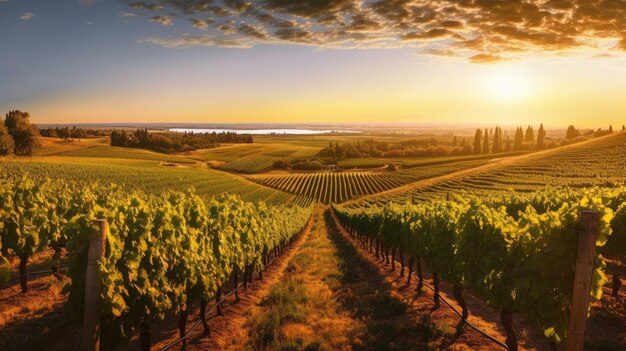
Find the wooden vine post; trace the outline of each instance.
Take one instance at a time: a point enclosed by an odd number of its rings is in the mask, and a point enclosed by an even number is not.
[[[101,308],[101,285],[100,274],[98,268],[98,260],[105,254],[105,242],[108,229],[108,223],[106,219],[96,221],[100,224],[100,229],[98,237],[89,242],[88,249],[87,264],[85,278],[85,295],[84,308],[83,331],[83,351],[98,351],[100,348]]]
[[[593,269],[595,258],[595,252],[596,242],[599,232],[599,228],[600,212],[593,210],[583,210],[581,218],[581,231],[579,235],[577,257],[572,297],[571,309],[566,344],[566,351],[582,351],[584,343],[584,334],[586,325],[592,280]]]

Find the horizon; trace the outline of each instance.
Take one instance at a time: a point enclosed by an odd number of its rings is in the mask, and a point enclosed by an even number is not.
[[[559,5],[534,1],[457,4],[448,0],[399,4],[354,0],[291,4],[276,0],[261,2],[206,2],[65,0],[56,2],[1,0],[0,5],[0,40],[8,49],[0,73],[0,111],[19,110],[30,112],[33,122],[43,124],[122,123],[131,118],[139,123],[167,123],[176,115],[190,123],[375,123],[383,120],[396,123],[460,123],[565,126],[572,124],[580,128],[605,128],[624,124],[626,107],[626,22],[626,3],[611,2],[612,6],[568,0]],[[401,11],[416,17],[411,23],[399,15]],[[477,10],[488,14],[484,20],[474,15]],[[612,25],[598,28],[599,19]],[[342,16],[352,20],[345,23],[337,19]],[[322,18],[329,12],[335,18]]]

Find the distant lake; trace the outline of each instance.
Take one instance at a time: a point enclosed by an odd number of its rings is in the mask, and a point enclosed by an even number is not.
[[[190,128],[170,128],[169,131],[178,132],[208,133],[216,133],[233,132],[239,134],[253,134],[257,135],[266,134],[292,134],[303,135],[326,134],[335,132],[342,133],[359,133],[359,131],[345,130],[324,130],[302,129],[212,129]]]

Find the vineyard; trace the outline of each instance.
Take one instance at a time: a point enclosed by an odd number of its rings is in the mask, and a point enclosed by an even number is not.
[[[392,201],[403,202],[409,200],[418,201],[429,201],[434,198],[445,198],[448,193],[466,192],[472,194],[501,195],[505,196],[517,193],[531,193],[544,187],[551,186],[589,187],[594,186],[617,186],[626,183],[626,133],[620,133],[611,136],[593,140],[583,145],[574,145],[563,150],[559,149],[549,151],[545,154],[531,155],[524,159],[483,171],[457,177],[426,186],[417,185],[412,189],[405,189],[401,192],[386,194],[382,197],[372,197],[363,200],[375,203]]]
[[[302,198],[324,203],[340,203],[356,197],[382,192],[424,179],[448,173],[479,166],[487,162],[482,160],[449,163],[424,167],[418,167],[400,171],[364,172],[352,172],[348,171],[333,173],[298,173],[261,175],[249,176],[249,179],[262,185],[297,195]]]
[[[420,312],[420,318],[442,318],[437,308],[453,298],[458,314],[428,328],[441,331],[421,332],[425,340],[401,339],[410,345],[443,344],[461,337],[460,345],[483,350],[497,346],[513,350],[529,340],[526,328],[536,328],[540,334],[531,338],[560,347],[568,338],[578,240],[583,227],[581,210],[596,209],[600,214],[590,301],[605,306],[600,315],[592,311],[591,318],[613,321],[618,330],[623,324],[623,291],[620,286],[626,249],[626,194],[624,169],[626,134],[620,133],[578,145],[503,160],[477,159],[428,164],[393,171],[381,170],[308,173],[278,172],[240,176],[206,167],[192,155],[162,155],[139,149],[127,151],[100,145],[61,151],[54,156],[0,159],[0,261],[11,261],[14,288],[26,292],[5,302],[18,301],[41,288],[36,274],[42,264],[39,255],[47,256],[67,294],[59,298],[64,308],[80,317],[90,304],[86,304],[88,253],[94,239],[106,232],[106,239],[100,264],[102,348],[156,345],[186,345],[196,350],[184,337],[193,332],[195,342],[211,346],[214,340],[206,336],[215,325],[210,319],[227,307],[226,298],[237,297],[233,305],[240,303],[238,294],[284,251],[308,223],[316,232],[314,246],[303,246],[309,256],[306,261],[297,254],[286,270],[316,275],[315,285],[282,280],[277,286],[287,302],[298,294],[298,310],[326,313],[325,306],[341,299],[354,302],[353,292],[337,288],[345,285],[362,292],[349,275],[372,276],[364,267],[356,267],[340,279],[342,256],[333,257],[335,268],[323,267],[317,245],[339,246],[333,228],[336,219],[354,239],[386,268],[366,286],[373,296],[357,300],[364,304],[371,299],[403,316],[402,328],[410,328],[415,317],[390,302],[391,296],[379,297],[385,277],[400,269],[408,284],[401,293],[411,295],[409,301],[419,298],[422,310],[431,274],[434,293],[431,312]],[[261,343],[278,346],[282,341],[265,337],[266,331],[290,337],[289,324],[325,326],[310,316],[299,315],[279,304],[253,322],[260,329],[274,323],[283,326],[274,331],[247,330],[249,323],[239,326]],[[347,306],[345,311],[335,305],[334,313],[356,324],[386,325],[385,313],[369,311],[365,306]],[[227,164],[246,161],[246,145],[213,150],[229,154]],[[290,290],[294,283],[302,289],[320,289],[320,284],[329,284],[323,305],[316,305],[316,292]],[[466,301],[474,298],[487,309],[498,308],[497,317],[484,318],[485,311]],[[619,339],[612,344],[600,344],[592,350],[619,350]],[[293,152],[267,149],[271,157],[289,157]],[[332,204],[332,218],[327,206],[319,206],[312,223],[313,202]],[[340,345],[346,335],[336,335],[337,340],[324,340],[324,345]],[[497,336],[485,336],[473,329],[486,326]],[[383,345],[386,341],[378,334],[363,339]],[[0,336],[10,338],[20,320]],[[418,291],[408,288],[411,276],[416,277]],[[510,321],[524,319],[523,329]],[[370,321],[361,320],[361,310],[366,311]],[[453,293],[440,292],[449,283]],[[251,153],[247,169],[258,154]],[[314,345],[317,339],[308,336],[307,343]],[[97,219],[107,219],[106,229]],[[490,328],[499,319],[502,327]],[[622,331],[607,335],[622,337]],[[353,264],[363,265],[353,256]]]
[[[435,286],[434,306],[439,306],[439,277],[454,285],[454,295],[463,310],[461,323],[457,327],[460,331],[469,314],[463,296],[463,288],[469,289],[489,304],[501,309],[501,320],[507,335],[506,344],[510,350],[517,350],[517,339],[511,323],[513,313],[519,313],[539,323],[552,343],[556,345],[565,339],[569,322],[576,257],[582,210],[594,209],[599,213],[599,235],[595,243],[597,247],[591,293],[591,299],[600,299],[605,281],[603,253],[614,254],[623,261],[626,250],[626,188],[559,189],[543,191],[533,195],[508,198],[455,196],[450,200],[440,200],[422,204],[390,204],[378,206],[349,207],[335,206],[335,212],[345,226],[370,250],[389,261],[390,250],[393,263],[398,256],[404,273],[406,258],[410,275],[414,261],[420,282],[418,289],[422,287],[422,263],[431,269]],[[614,283],[613,294],[617,295],[620,284]]]
[[[254,271],[267,265],[272,255],[277,256],[304,227],[309,220],[311,209],[294,206],[268,207],[262,203],[252,204],[230,194],[207,202],[192,192],[169,192],[156,196],[133,192],[126,192],[115,186],[82,186],[79,191],[72,183],[63,181],[35,180],[25,177],[2,179],[0,190],[0,232],[1,236],[0,259],[15,257],[20,259],[20,283],[23,294],[28,291],[27,263],[31,255],[54,247],[57,263],[62,248],[67,248],[68,254],[70,283],[66,288],[69,292],[68,304],[80,314],[85,307],[85,265],[91,241],[105,230],[104,257],[98,261],[102,291],[100,295],[104,342],[111,346],[140,332],[143,346],[150,346],[150,325],[168,312],[176,311],[184,321],[189,304],[199,304],[203,312],[210,298],[220,299],[223,284],[234,279],[235,287],[239,278],[246,282],[250,280]],[[101,218],[107,220],[108,228],[100,223]]]
[[[200,196],[214,196],[226,192],[242,196],[245,200],[254,201],[264,201],[270,203],[286,203],[292,201],[293,195],[261,186],[237,176],[205,168],[164,166],[159,161],[100,157],[68,157],[52,156],[50,157],[37,157],[25,159],[0,159],[0,174],[13,175],[31,174],[54,179],[62,179],[89,184],[93,182],[108,183],[114,183],[125,188],[140,190],[147,193],[156,194],[162,193],[165,189],[183,191],[193,187]]]

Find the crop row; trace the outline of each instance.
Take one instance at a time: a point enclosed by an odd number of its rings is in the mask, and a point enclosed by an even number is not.
[[[578,145],[562,150],[556,150],[546,155],[531,156],[527,159],[509,165],[448,180],[424,188],[416,187],[408,191],[390,194],[381,198],[371,198],[364,201],[380,203],[390,201],[403,202],[412,199],[417,202],[429,200],[433,198],[442,198],[451,193],[463,192],[480,195],[507,195],[515,193],[531,193],[546,187],[565,186],[578,188],[596,186],[616,186],[626,183],[626,133],[620,133],[609,137],[599,139],[582,145]]]
[[[316,202],[329,203],[340,203],[356,197],[378,193],[403,186],[407,184],[431,177],[437,176],[483,164],[486,161],[467,161],[426,167],[418,167],[400,171],[368,172],[311,173],[274,174],[252,176],[248,178],[257,183],[303,197],[309,198]]]

